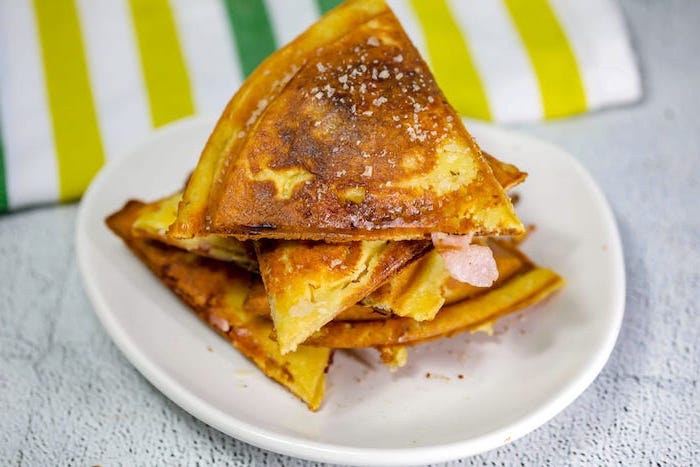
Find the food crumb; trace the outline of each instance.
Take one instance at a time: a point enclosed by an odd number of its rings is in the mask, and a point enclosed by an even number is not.
[[[431,377],[431,373],[430,372],[426,372],[425,377],[429,379]]]
[[[464,375],[462,374],[458,374],[458,379],[464,379]]]
[[[213,352],[213,348],[211,346],[207,346],[207,350],[210,352]]]

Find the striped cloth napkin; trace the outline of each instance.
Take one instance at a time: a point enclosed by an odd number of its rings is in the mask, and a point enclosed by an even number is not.
[[[192,114],[218,114],[242,81],[262,59],[294,37],[341,1],[337,0],[1,0],[0,5],[0,212],[45,202],[76,200],[101,166],[148,136],[157,127]],[[388,0],[411,37],[429,63],[447,97],[463,115],[500,122],[528,121],[560,117],[636,100],[641,94],[640,79],[620,12],[612,0]]]

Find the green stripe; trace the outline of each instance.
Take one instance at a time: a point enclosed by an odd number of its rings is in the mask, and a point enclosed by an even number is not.
[[[435,0],[430,2],[423,0],[412,0],[411,5],[424,32],[431,66],[439,85],[452,105],[462,114],[487,120],[491,120],[491,114],[484,86],[471,55],[467,41],[467,37],[463,34],[454,19],[446,0]]]
[[[104,161],[104,154],[91,90],[77,10],[74,1],[34,0],[34,5],[43,59],[44,75],[52,124],[59,179],[59,194],[62,201],[72,200],[80,196]]]
[[[247,76],[254,71],[256,67],[276,49],[272,28],[263,0],[223,0],[234,37],[243,75]]]
[[[545,117],[559,117],[581,112],[586,110],[586,99],[582,80],[573,51],[564,32],[547,0],[504,0],[527,51],[539,82]]]
[[[8,200],[6,186],[6,178],[4,160],[4,147],[2,137],[2,128],[0,128],[0,213],[7,212],[8,208]]]
[[[129,0],[131,11],[138,44],[143,72],[149,101],[152,123],[156,127],[195,113],[188,72],[184,60],[172,12],[167,0]]]
[[[342,1],[344,0],[317,0],[317,4],[321,14],[325,14],[334,8],[344,2]]]

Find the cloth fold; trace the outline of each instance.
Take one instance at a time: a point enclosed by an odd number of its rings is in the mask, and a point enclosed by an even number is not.
[[[102,164],[119,156],[160,126],[193,114],[218,114],[243,80],[262,59],[300,33],[323,14],[341,2],[337,0],[51,0],[11,0],[0,2],[0,212],[40,203],[78,199]],[[498,122],[533,121],[563,117],[610,106],[632,102],[642,97],[640,78],[621,13],[613,0],[429,0],[388,0],[410,36],[428,62],[446,96],[462,115]]]

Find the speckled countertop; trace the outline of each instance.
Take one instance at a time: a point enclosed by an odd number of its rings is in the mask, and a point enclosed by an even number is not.
[[[699,318],[700,280],[700,1],[624,0],[623,5],[644,76],[645,100],[637,105],[520,129],[567,148],[590,170],[607,195],[617,218],[623,241],[628,283],[625,321],[616,347],[604,371],[582,396],[548,424],[512,444],[458,463],[473,465],[638,465],[658,462],[685,466],[700,462],[700,330]],[[0,465],[145,465],[164,464],[313,465],[306,462],[263,451],[222,434],[191,417],[160,394],[127,361],[103,331],[82,288],[75,257],[73,240],[76,205],[29,210],[0,218]]]

